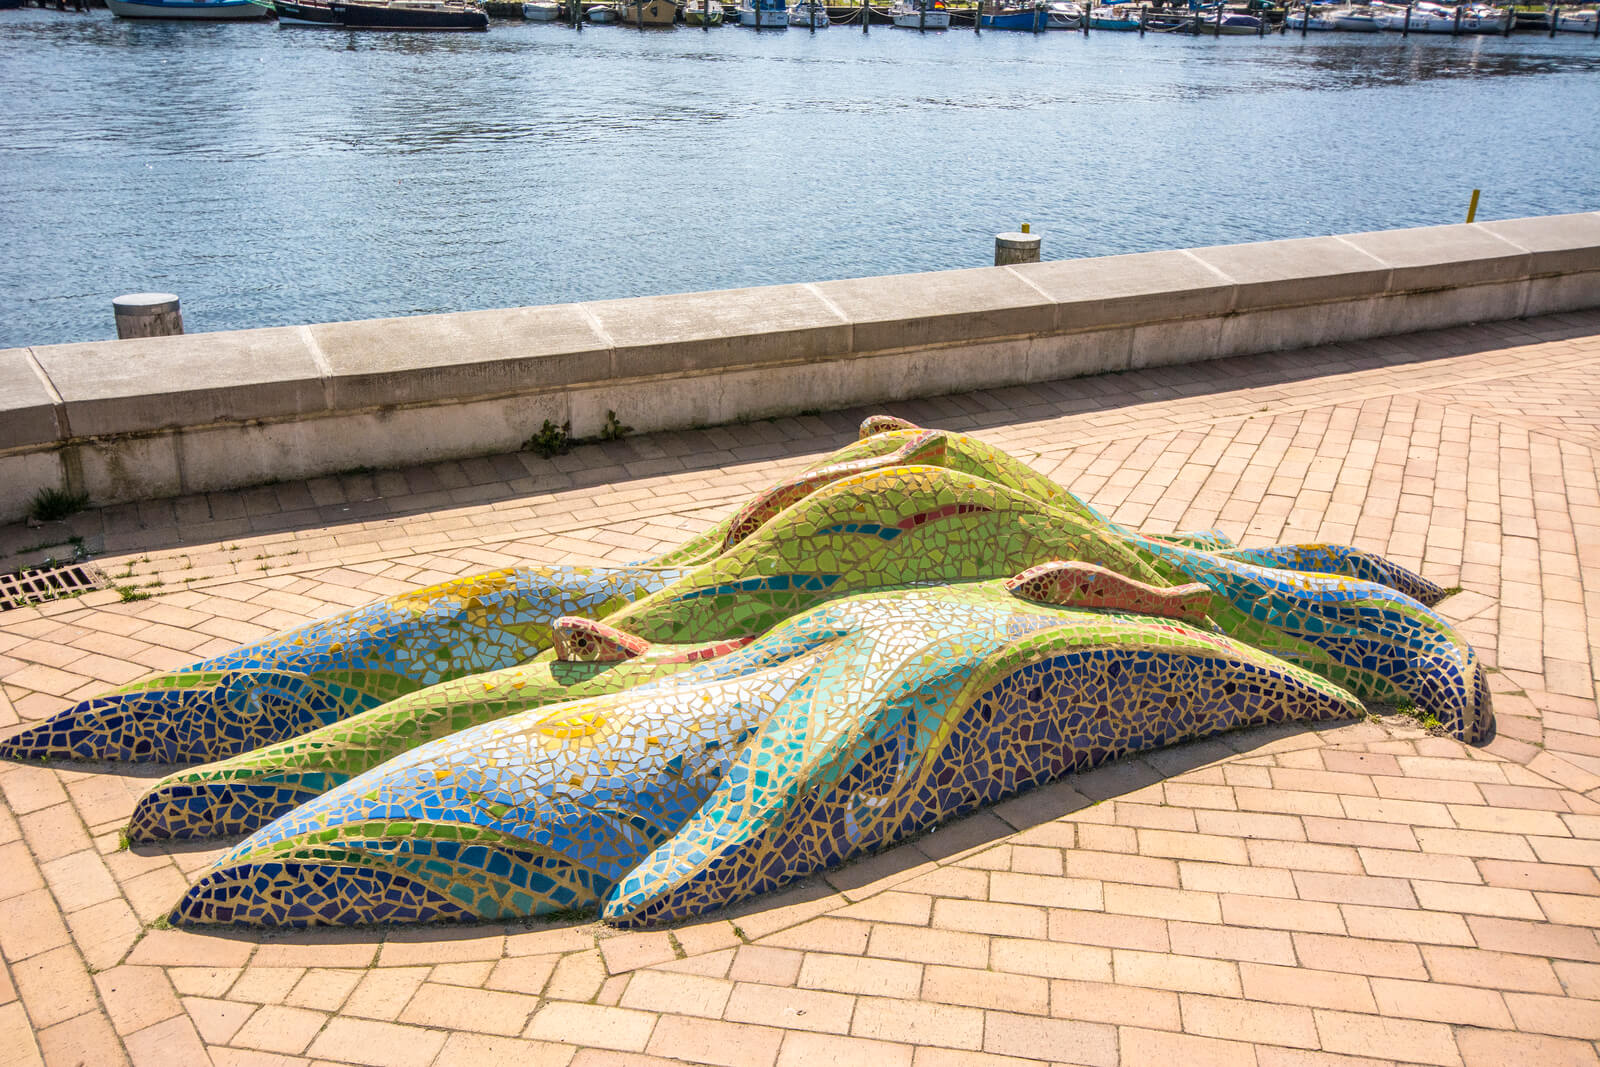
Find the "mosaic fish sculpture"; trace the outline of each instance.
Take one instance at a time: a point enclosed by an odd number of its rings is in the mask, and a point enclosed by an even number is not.
[[[754,498],[727,521],[649,565],[611,570],[532,568],[454,582],[395,599],[79,705],[5,743],[4,754],[121,758],[231,758],[165,778],[138,805],[129,832],[136,840],[251,833],[183,897],[173,922],[296,925],[516,917],[592,907],[617,924],[659,923],[705,912],[872,850],[1039,782],[1137,751],[1255,723],[1355,716],[1365,701],[1412,704],[1466,741],[1486,736],[1492,716],[1474,653],[1429,607],[1444,591],[1377,556],[1337,545],[1238,550],[1219,534],[1151,538],[1123,528],[1019,462],[974,439],[877,417],[864,424],[862,440]]]

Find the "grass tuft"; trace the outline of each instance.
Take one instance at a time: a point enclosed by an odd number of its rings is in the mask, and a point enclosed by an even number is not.
[[[29,512],[30,517],[39,522],[57,521],[82,510],[88,506],[89,500],[87,493],[75,492],[57,488],[44,488],[35,493],[30,503]]]

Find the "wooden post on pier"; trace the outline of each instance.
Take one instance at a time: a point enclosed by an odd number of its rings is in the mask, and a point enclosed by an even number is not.
[[[1510,36],[1515,18],[1515,9],[1514,5],[1508,5],[1506,11],[1506,19],[1502,35],[1505,36]]]
[[[1032,32],[1036,34],[1040,33],[1042,29],[1041,24],[1041,19],[1043,11],[1043,0],[1035,0],[1033,7],[1033,21]]]
[[[644,28],[644,22],[643,15],[646,0],[636,0],[636,27],[642,32]]]
[[[1408,2],[1405,9],[1405,16],[1402,31],[1402,38],[1409,36],[1409,28],[1411,23],[1412,9],[1412,5]]]
[[[1303,4],[1301,9],[1302,21],[1302,38],[1306,37],[1309,29],[1310,13],[1309,2]]]
[[[1024,231],[998,234],[995,239],[994,265],[999,266],[1023,263],[1034,263],[1040,261],[1041,236]]]
[[[1224,8],[1223,0],[1217,0],[1217,11],[1215,21],[1215,34],[1220,40]]]
[[[1552,3],[1547,6],[1548,36],[1552,38],[1556,35],[1557,22],[1559,17],[1559,5]]]
[[[983,0],[977,0],[974,18],[974,24],[975,36],[981,35],[981,23],[983,8]]]
[[[919,7],[919,33],[925,33],[926,25],[926,16],[927,4],[931,0],[921,0]]]
[[[1148,8],[1141,6],[1139,10],[1139,34],[1142,38],[1146,31],[1146,27]],[[1087,23],[1089,12],[1085,11],[1085,23]]]
[[[1458,2],[1455,8],[1455,13],[1452,32],[1452,36],[1459,36],[1463,9],[1462,3]]]
[[[871,11],[870,7],[869,0],[861,0],[862,27],[864,35],[869,33]]]
[[[138,293],[119,296],[112,301],[118,339],[140,338],[179,335],[184,333],[178,295],[167,293]]]
[[[572,21],[578,32],[581,32],[585,18],[585,14],[582,4],[582,0],[572,0],[571,8],[572,10]]]

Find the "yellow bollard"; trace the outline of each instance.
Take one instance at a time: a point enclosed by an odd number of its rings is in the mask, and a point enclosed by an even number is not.
[[[1479,201],[1480,189],[1473,189],[1466,220],[1469,224],[1474,222],[1475,216]]]
[[[1030,224],[1026,223],[1022,223],[1020,232],[1026,234],[1031,232]]]

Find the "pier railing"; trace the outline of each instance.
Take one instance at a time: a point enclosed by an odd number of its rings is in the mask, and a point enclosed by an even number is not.
[[[951,271],[547,306],[0,350],[0,520],[16,520],[41,488],[62,487],[104,504],[515,450],[548,420],[579,437],[599,434],[609,412],[640,431],[680,428],[1306,346],[1600,306],[1600,212]]]

